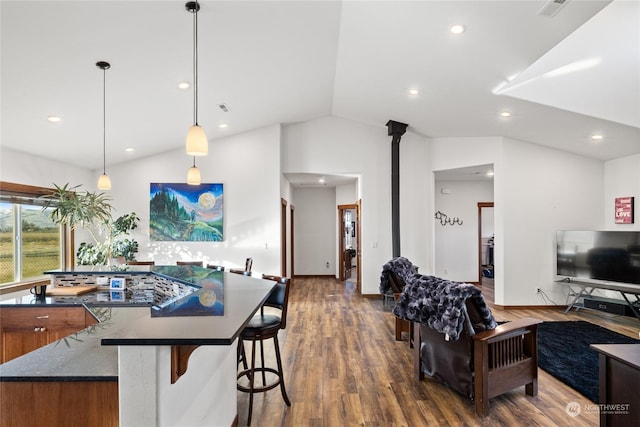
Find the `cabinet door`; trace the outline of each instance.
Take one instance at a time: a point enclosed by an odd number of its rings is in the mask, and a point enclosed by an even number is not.
[[[36,349],[49,343],[49,335],[47,331],[34,330],[33,328],[10,328],[3,328],[2,335],[2,363],[6,362]]]
[[[57,307],[44,306],[40,307],[11,307],[0,310],[1,339],[0,356],[2,363],[77,332],[96,322],[94,318],[88,313],[84,307]]]
[[[56,328],[54,329],[50,329],[48,333],[48,343],[54,342],[58,340],[69,336],[85,328]]]

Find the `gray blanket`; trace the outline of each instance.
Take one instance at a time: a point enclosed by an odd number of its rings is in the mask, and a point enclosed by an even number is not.
[[[417,273],[418,267],[414,266],[406,257],[395,257],[389,261],[383,266],[380,281],[379,289],[381,294],[384,294],[391,289],[388,277],[386,273],[388,271],[394,271],[406,284],[412,276]]]
[[[447,339],[458,340],[463,330],[466,312],[466,299],[471,298],[482,318],[483,322],[487,329],[492,329],[496,328],[496,323],[478,287],[470,284],[454,282],[433,276],[427,276],[416,274],[406,281],[405,286],[393,310],[393,314],[400,318],[425,324],[434,329],[444,334]]]

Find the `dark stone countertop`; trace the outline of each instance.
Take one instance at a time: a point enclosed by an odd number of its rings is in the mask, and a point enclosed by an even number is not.
[[[117,345],[232,345],[242,329],[265,300],[275,283],[271,281],[191,266],[155,266],[150,268],[154,274],[166,279],[189,285],[194,291],[187,295],[154,303],[131,299],[122,301],[104,300],[104,294],[111,291],[104,290],[74,297],[47,297],[42,300],[35,298],[28,292],[0,300],[0,306],[24,307],[45,306],[84,306],[99,319],[99,323],[27,354],[0,365],[0,381],[117,381]],[[54,271],[49,274],[67,274],[69,271]],[[149,267],[144,266],[144,272],[149,275]]]

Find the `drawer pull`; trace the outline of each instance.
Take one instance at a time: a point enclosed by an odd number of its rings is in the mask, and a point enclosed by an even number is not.
[[[47,315],[44,315],[40,316],[35,316],[36,319],[47,319],[51,316]]]

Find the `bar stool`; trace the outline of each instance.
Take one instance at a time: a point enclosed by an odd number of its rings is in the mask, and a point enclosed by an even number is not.
[[[190,265],[203,267],[203,261],[178,261],[177,260],[176,265]]]
[[[290,279],[277,276],[263,275],[265,279],[277,281],[277,284],[261,308],[259,313],[252,318],[242,331],[239,338],[238,363],[242,360],[244,369],[238,373],[237,378],[246,377],[249,382],[248,386],[242,385],[239,381],[236,388],[240,391],[249,393],[249,409],[247,425],[251,423],[253,399],[254,392],[265,392],[279,386],[284,401],[288,407],[292,405],[286,393],[279,344],[277,335],[280,329],[285,329],[290,283]],[[273,339],[277,369],[265,366],[263,341],[269,339]],[[244,351],[244,341],[251,341],[251,366],[247,367],[246,355]],[[260,342],[261,366],[257,367],[255,362],[256,354],[256,342]],[[264,307],[272,307],[280,310],[280,314],[264,314]],[[275,382],[267,384],[266,379],[267,372],[277,375]],[[259,371],[262,375],[262,385],[255,385],[255,375]]]

